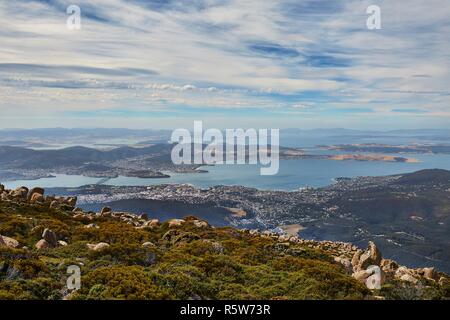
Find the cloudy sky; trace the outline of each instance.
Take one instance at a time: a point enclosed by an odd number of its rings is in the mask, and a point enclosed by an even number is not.
[[[100,127],[169,128],[192,125],[193,120],[204,120],[209,127],[297,127],[301,128],[334,127],[384,129],[407,128],[450,128],[450,4],[448,0],[221,0],[94,0],[18,0],[0,2],[0,128],[61,127]],[[369,30],[366,25],[368,5],[378,5],[381,9],[382,30]],[[68,30],[66,8],[73,3],[81,8],[81,30]]]

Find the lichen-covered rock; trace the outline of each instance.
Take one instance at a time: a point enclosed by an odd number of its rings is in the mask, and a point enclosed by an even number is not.
[[[66,200],[66,204],[72,207],[75,207],[77,202],[77,197],[68,197]]]
[[[142,215],[141,213],[138,217],[139,219],[144,220],[148,220],[148,214],[144,213]]]
[[[27,187],[21,186],[23,187],[19,187],[14,190],[11,191],[10,194],[13,198],[20,200],[26,200],[27,198],[28,193],[29,189]]]
[[[112,209],[109,207],[103,207],[100,212],[100,216],[110,216],[112,212]]]
[[[372,273],[372,272],[364,270],[360,270],[362,271],[355,272],[352,276],[354,278],[358,281],[362,283],[365,283],[366,279],[373,274]]]
[[[76,214],[80,213],[82,213],[80,214],[84,213],[83,209],[79,207],[75,207],[72,211],[74,213],[78,213]]]
[[[97,224],[93,223],[87,225],[85,225],[84,228],[87,229],[98,229],[100,228]]]
[[[37,194],[41,194],[39,195],[44,196],[45,190],[43,188],[39,187],[35,187],[30,190],[29,189],[28,195],[27,197],[29,201],[32,199],[33,195]]]
[[[58,246],[66,246],[69,244],[65,241],[61,240],[58,241]]]
[[[358,263],[359,265],[360,258],[363,253],[364,252],[360,249],[358,249],[353,256],[353,257],[351,261],[352,266],[354,271],[357,271]]]
[[[420,274],[416,271],[418,270],[411,269],[404,266],[400,266],[396,271],[395,274],[395,278],[400,280],[409,282],[415,284],[419,283]]]
[[[398,263],[390,259],[382,259],[380,266],[384,272],[391,273],[396,271],[399,267]]]
[[[39,240],[35,245],[35,248],[38,250],[48,249],[51,248],[50,244],[44,239]]]
[[[198,220],[193,220],[192,222],[196,227],[201,228],[208,228],[209,226],[209,225],[206,221]]]
[[[355,272],[356,271],[366,270],[369,266],[375,265],[376,266],[380,266],[382,258],[382,257],[381,253],[373,241],[369,241],[369,245],[367,249],[362,253],[359,256],[359,253],[356,253],[352,260],[352,264],[354,268]]]
[[[39,193],[33,193],[30,198],[30,202],[33,203],[44,203],[45,201],[45,199],[43,195]]]
[[[58,240],[56,234],[51,230],[47,228],[43,231],[42,237],[50,246],[51,247],[57,247],[58,243]]]
[[[156,247],[155,244],[154,244],[151,242],[145,242],[142,244],[143,245],[141,246],[145,248]]]
[[[11,197],[8,193],[4,192],[0,194],[0,200],[3,201],[8,201],[12,198]]]
[[[60,207],[60,203],[56,200],[54,200],[50,203],[49,207],[50,209],[54,209],[55,210],[59,208]]]
[[[168,224],[169,228],[171,228],[178,227],[185,223],[185,220],[181,219],[172,219],[170,220],[169,220]]]
[[[101,242],[100,243],[94,244],[87,244],[88,249],[95,251],[101,251],[111,246],[107,243]]]
[[[438,281],[439,279],[438,273],[436,271],[434,267],[429,267],[427,268],[423,268],[418,270],[418,273],[425,278],[431,280]]]
[[[143,225],[144,227],[148,227],[152,228],[156,227],[160,224],[158,219],[153,219],[146,221]]]
[[[16,240],[12,238],[0,235],[0,246],[4,246],[12,248],[16,248],[19,247],[19,242]]]
[[[409,274],[403,274],[399,279],[403,281],[409,282],[413,284],[417,284],[419,281],[418,279],[413,276]]]

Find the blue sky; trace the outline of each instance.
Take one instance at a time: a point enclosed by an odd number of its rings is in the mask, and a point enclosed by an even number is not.
[[[450,5],[448,0],[369,1],[361,0],[287,0],[276,1],[256,0],[192,0],[93,0],[0,1],[0,128],[63,127],[100,127],[169,128],[190,126],[194,120],[203,120],[207,126],[226,127],[312,128],[321,127],[343,127],[360,129],[431,128],[450,128]],[[66,9],[71,3],[81,7],[81,30],[67,30],[66,25]],[[367,7],[374,4],[381,7],[382,30],[367,30]]]

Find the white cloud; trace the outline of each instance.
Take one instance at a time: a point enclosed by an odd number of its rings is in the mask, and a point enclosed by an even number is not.
[[[162,7],[139,1],[111,0],[77,1],[82,11],[82,30],[70,31],[65,26],[67,1],[53,0],[51,5],[41,1],[0,2],[0,44],[0,109],[3,116],[14,116],[16,110],[28,110],[29,116],[98,109],[167,110],[179,105],[208,110],[250,108],[268,110],[283,108],[294,109],[312,104],[325,106],[313,110],[325,112],[333,107],[370,108],[381,115],[398,108],[427,109],[430,115],[447,117],[449,108],[450,58],[450,33],[448,0],[418,0],[381,2],[383,30],[370,31],[365,28],[366,8],[372,1],[349,0],[339,4],[320,0],[282,0],[216,1],[168,2]]]

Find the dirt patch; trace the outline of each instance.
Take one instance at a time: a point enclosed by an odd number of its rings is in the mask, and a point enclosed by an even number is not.
[[[298,236],[298,232],[299,232],[305,229],[306,228],[299,224],[290,224],[292,225],[288,225],[280,226],[280,228],[284,231],[290,236]]]

